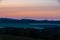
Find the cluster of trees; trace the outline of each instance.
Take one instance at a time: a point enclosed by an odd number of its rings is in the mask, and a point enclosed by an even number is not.
[[[2,28],[1,30],[0,28],[0,33],[3,34],[11,35],[18,36],[22,36],[26,37],[37,38],[49,40],[57,40],[55,39],[60,40],[60,28],[52,28],[40,29],[27,28],[26,29],[22,28]]]

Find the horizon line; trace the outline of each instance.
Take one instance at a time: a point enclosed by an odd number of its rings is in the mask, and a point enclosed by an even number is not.
[[[38,19],[26,18],[14,18],[6,17],[4,18],[10,19],[14,19],[21,20],[25,19],[30,20],[37,20],[40,21],[38,20],[42,21],[40,20],[47,21],[60,21],[60,19]],[[2,16],[0,19],[3,18]]]

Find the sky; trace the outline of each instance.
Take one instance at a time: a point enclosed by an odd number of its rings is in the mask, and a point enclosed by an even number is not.
[[[1,17],[6,18],[15,18],[20,19],[24,18],[33,19],[43,19],[56,20],[60,20],[60,9],[59,4],[57,0],[2,0],[0,3],[0,18],[3,18]]]

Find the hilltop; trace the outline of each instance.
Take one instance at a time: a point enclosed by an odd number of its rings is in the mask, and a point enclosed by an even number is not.
[[[14,22],[21,23],[59,23],[60,25],[60,21],[56,21],[50,20],[38,20],[26,19],[20,19],[22,20],[17,19],[7,18],[0,18],[0,22],[10,22],[14,23],[12,22],[16,23]]]

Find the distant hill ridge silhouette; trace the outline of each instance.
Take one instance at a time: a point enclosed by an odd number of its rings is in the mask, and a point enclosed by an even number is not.
[[[0,22],[11,22],[16,23],[14,22],[21,23],[59,23],[60,25],[60,21],[55,21],[43,20],[38,20],[26,19],[20,19],[22,20],[17,19],[7,18],[0,18]]]

